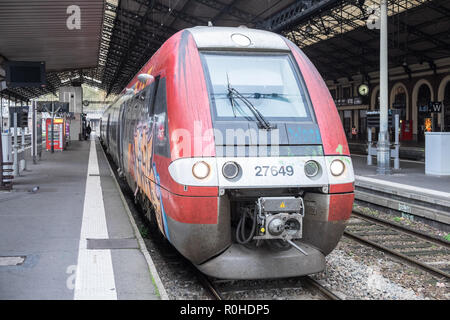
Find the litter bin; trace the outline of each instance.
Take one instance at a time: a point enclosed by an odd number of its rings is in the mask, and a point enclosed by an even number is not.
[[[450,132],[425,132],[425,174],[430,175],[435,175],[450,176]]]

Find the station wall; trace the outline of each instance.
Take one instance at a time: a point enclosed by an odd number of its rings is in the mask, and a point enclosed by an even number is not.
[[[450,57],[436,62],[434,70],[426,63],[409,66],[410,74],[405,73],[406,68],[390,68],[389,73],[389,109],[403,109],[401,120],[407,124],[412,121],[412,134],[410,140],[420,142],[424,140],[425,121],[430,122],[425,119],[431,119],[432,131],[450,131]],[[371,73],[369,82],[363,80],[362,75],[356,75],[350,79],[344,78],[327,82],[328,87],[334,98],[348,138],[360,140],[367,140],[367,130],[365,126],[365,112],[379,109],[379,73]],[[423,106],[431,103],[438,103],[437,110],[441,109],[441,113],[430,113],[422,112]],[[369,87],[368,97],[361,97],[358,92],[358,87],[365,82]],[[362,103],[343,104],[341,100],[346,100],[349,88],[354,101]],[[352,127],[356,127],[358,132],[356,136],[352,134]]]

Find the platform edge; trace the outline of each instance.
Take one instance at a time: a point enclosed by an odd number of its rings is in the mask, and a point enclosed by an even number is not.
[[[115,184],[118,190],[121,200],[123,203],[131,224],[133,228],[134,233],[138,241],[141,253],[143,254],[147,263],[150,273],[152,277],[152,281],[155,285],[161,299],[162,300],[170,300],[164,286],[160,278],[156,268],[150,255],[147,249],[144,241],[140,233],[133,216],[124,197],[123,193],[118,183],[110,164],[108,160],[107,161],[108,165]],[[101,149],[107,160],[107,158],[104,149],[101,146]]]

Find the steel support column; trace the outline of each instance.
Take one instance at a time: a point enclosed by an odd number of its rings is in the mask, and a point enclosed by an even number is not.
[[[381,8],[381,17],[380,40],[380,129],[377,147],[377,174],[383,175],[387,175],[391,173],[390,166],[390,141],[388,127],[388,31],[387,0],[382,0],[380,4]]]

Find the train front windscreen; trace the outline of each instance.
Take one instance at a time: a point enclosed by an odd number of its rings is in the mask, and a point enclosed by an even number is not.
[[[289,54],[260,54],[222,53],[203,53],[202,57],[207,81],[213,116],[215,121],[259,121],[263,127],[273,122],[312,122],[313,118],[305,86]]]

